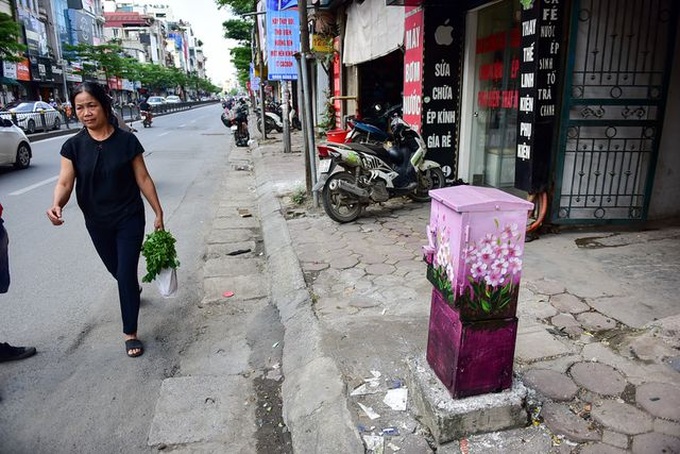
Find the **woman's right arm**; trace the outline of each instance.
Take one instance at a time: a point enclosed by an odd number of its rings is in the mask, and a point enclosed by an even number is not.
[[[52,224],[57,226],[63,224],[64,220],[62,218],[62,209],[67,203],[73,190],[75,179],[75,170],[71,160],[62,156],[59,176],[55,187],[52,207],[47,211],[47,215]]]

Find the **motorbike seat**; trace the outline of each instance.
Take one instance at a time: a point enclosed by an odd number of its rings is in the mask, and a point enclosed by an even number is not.
[[[355,121],[354,124],[354,128],[371,135],[375,140],[384,141],[388,139],[389,137],[386,132],[383,131],[379,128],[373,125],[366,123]]]
[[[381,145],[377,145],[361,143],[350,142],[342,144],[357,151],[376,156],[384,161],[388,163],[396,163],[394,158],[390,152]]]

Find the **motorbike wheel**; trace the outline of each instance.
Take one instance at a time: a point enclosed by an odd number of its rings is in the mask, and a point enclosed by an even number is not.
[[[322,191],[322,202],[325,212],[330,218],[339,223],[346,223],[351,222],[357,219],[361,213],[362,207],[358,199],[351,194],[342,191],[330,189],[331,183],[336,180],[343,180],[354,184],[354,178],[349,172],[339,172],[331,175],[326,182]]]
[[[429,190],[443,188],[446,182],[444,174],[441,168],[437,167],[434,167],[421,173],[417,172],[418,186],[409,196],[412,200],[423,203],[430,201]]]

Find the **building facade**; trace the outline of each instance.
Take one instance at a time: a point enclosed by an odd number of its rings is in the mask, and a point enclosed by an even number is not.
[[[560,224],[623,223],[680,216],[680,180],[673,177],[680,169],[680,158],[672,146],[679,138],[677,129],[670,126],[678,121],[680,89],[678,29],[680,5],[670,0],[641,0],[630,9],[624,0],[519,0],[444,2],[440,0],[366,0],[359,1],[316,1],[316,11],[336,46],[337,58],[331,69],[328,86],[340,122],[345,115],[366,114],[373,102],[402,103],[404,117],[421,132],[429,148],[428,156],[443,164],[448,180],[498,188],[525,197],[541,195],[547,211],[545,222]]]

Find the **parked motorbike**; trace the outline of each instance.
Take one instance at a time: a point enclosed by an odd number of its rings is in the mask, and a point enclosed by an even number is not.
[[[234,136],[236,146],[247,146],[250,139],[248,124],[248,109],[247,104],[243,103],[233,107],[232,109],[225,109],[221,116],[221,120],[226,127],[230,128]]]
[[[280,133],[283,132],[283,123],[280,116],[274,112],[266,110],[265,113],[265,129],[267,134],[273,131],[276,131]],[[257,125],[258,131],[262,132],[261,129],[261,109],[257,108],[255,110],[258,118]]]
[[[381,146],[367,143],[347,142],[343,143],[323,142],[317,146],[320,159],[320,177],[313,189],[321,192],[321,199],[325,211],[330,218],[340,223],[352,222],[358,218],[365,207],[372,203],[380,203],[397,196],[406,196],[417,202],[426,202],[430,200],[429,190],[444,187],[445,177],[440,165],[434,161],[425,159],[427,151],[423,138],[415,131],[398,115],[391,120],[392,140],[390,149]]]
[[[346,142],[350,142],[369,143],[378,145],[383,144],[389,139],[391,119],[396,116],[401,116],[401,104],[386,107],[380,104],[374,104],[373,109],[375,115],[371,117],[367,117],[359,120],[354,117],[350,117],[347,122],[350,130],[346,137]]]

